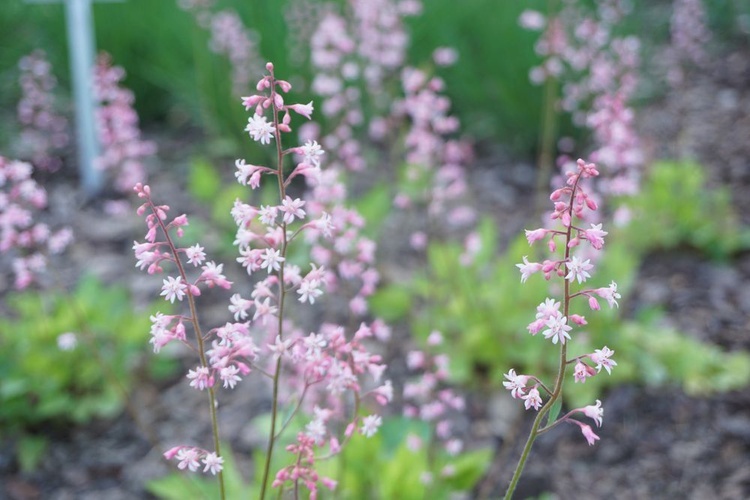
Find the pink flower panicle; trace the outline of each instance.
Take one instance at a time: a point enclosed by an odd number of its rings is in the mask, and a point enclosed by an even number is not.
[[[563,81],[561,107],[572,114],[575,123],[592,131],[596,147],[588,156],[595,162],[604,166],[606,171],[599,188],[603,193],[620,194],[633,194],[638,192],[644,159],[644,154],[640,139],[635,129],[633,109],[629,105],[638,83],[640,42],[635,36],[613,37],[617,23],[626,13],[626,4],[620,0],[605,0],[598,2],[593,12],[578,6],[573,2],[565,2],[557,16],[549,20],[536,11],[524,10],[519,21],[524,28],[536,31],[544,30],[535,48],[544,59],[541,65],[532,69],[529,76],[532,82],[539,84],[551,77]]]
[[[58,82],[52,73],[51,65],[47,60],[45,51],[36,50],[30,54],[25,56],[19,61],[21,96],[17,106],[17,118],[22,127],[19,143],[19,156],[28,159],[35,167],[41,170],[51,172],[57,171],[62,165],[61,154],[70,141],[68,120],[56,109],[54,92]]]
[[[40,280],[44,275],[50,257],[61,253],[73,240],[73,234],[70,228],[65,227],[53,232],[47,224],[40,221],[43,212],[47,207],[48,203],[46,191],[32,178],[33,166],[28,163],[8,159],[0,156],[0,264],[10,263],[15,288],[21,290]]]
[[[525,255],[522,264],[517,264],[523,283],[532,275],[539,272],[548,280],[555,276],[566,281],[564,301],[548,298],[537,306],[535,318],[527,327],[530,334],[535,335],[540,332],[554,344],[560,344],[562,356],[569,341],[573,340],[574,331],[588,324],[584,315],[569,313],[573,299],[585,300],[592,310],[599,310],[598,297],[605,299],[611,307],[617,306],[620,295],[614,282],[607,287],[591,289],[583,288],[577,292],[570,291],[575,284],[583,287],[595,270],[590,258],[585,259],[573,254],[580,251],[581,240],[590,243],[583,251],[602,250],[607,232],[602,229],[602,224],[591,224],[587,229],[578,223],[598,208],[583,181],[600,175],[596,165],[579,159],[576,164],[576,169],[566,172],[566,184],[552,192],[550,198],[555,206],[550,219],[559,221],[561,229],[543,228],[525,231],[529,245],[548,238],[548,247],[553,256],[541,262],[529,262]],[[506,375],[503,384],[511,393],[512,398],[523,399],[525,408],[538,410],[554,395],[537,378],[529,375],[518,375],[511,369]],[[606,346],[591,353],[569,360],[564,364],[575,363],[573,374],[575,382],[584,383],[587,378],[597,375],[604,368],[608,374],[617,363],[610,358],[615,353]],[[599,400],[595,406],[588,406],[577,411],[593,419],[597,425],[601,427],[603,411]],[[580,427],[590,445],[599,439],[588,426],[574,420]],[[555,255],[558,248],[556,239],[565,239],[559,247],[564,253],[562,257]],[[574,411],[558,420],[569,420]],[[528,386],[533,379],[534,385]]]
[[[289,83],[274,76],[272,63],[266,65],[267,73],[256,85],[257,94],[241,98],[243,106],[253,113],[245,130],[254,141],[275,146],[281,162],[276,168],[247,164],[243,159],[235,162],[237,182],[256,190],[266,176],[272,176],[280,191],[276,203],[258,207],[236,200],[230,212],[237,226],[235,244],[240,252],[237,260],[249,275],[260,275],[249,293],[234,293],[229,300],[228,310],[234,321],[201,334],[195,311],[195,298],[201,295],[201,288],[231,288],[232,284],[223,274],[223,266],[207,259],[205,248],[199,244],[180,247],[176,243],[190,222],[185,214],[170,219],[168,206],[154,203],[150,186],[138,183],[133,189],[144,202],[138,209],[148,228],[144,239],[133,244],[137,267],[151,274],[163,271],[166,264],[173,264],[177,271],[163,280],[161,295],[171,303],[189,301],[190,315],[166,315],[159,313],[152,316],[151,343],[156,353],[175,339],[200,353],[201,363],[186,374],[191,387],[213,395],[219,384],[230,391],[258,366],[274,379],[274,395],[297,411],[314,413],[314,417],[298,435],[298,442],[286,449],[298,456],[293,464],[279,471],[273,484],[279,487],[287,481],[302,482],[314,498],[319,483],[333,490],[336,481],[320,477],[315,470],[316,452],[327,446],[327,454],[337,454],[358,430],[366,438],[375,434],[383,421],[376,413],[361,417],[360,404],[387,405],[393,398],[392,382],[382,379],[385,367],[380,356],[367,350],[368,339],[388,340],[391,330],[379,320],[361,326],[349,337],[342,326],[324,323],[317,332],[305,334],[284,314],[285,298],[298,297],[298,303],[315,303],[325,292],[337,286],[337,277],[355,277],[363,283],[357,298],[364,304],[364,297],[373,292],[379,277],[371,266],[374,261],[374,243],[356,234],[365,222],[359,214],[340,205],[344,194],[326,192],[335,182],[319,181],[327,175],[320,165],[325,151],[312,139],[299,147],[282,148],[282,136],[292,131],[293,115],[310,120],[314,104],[287,103],[284,96],[292,89]],[[178,447],[166,453],[180,460],[178,467],[196,471],[202,457],[205,471],[220,472],[220,458],[191,447]],[[311,262],[302,266],[287,261],[287,251],[300,237],[312,243]],[[301,198],[285,194],[291,180],[301,174],[313,188]],[[329,249],[318,243],[330,239],[341,260],[334,260]],[[295,159],[295,167],[287,174],[282,166],[286,159]],[[187,337],[185,323],[194,325],[195,340]],[[344,401],[357,401],[353,411]],[[354,312],[362,314],[365,308],[359,304]],[[346,429],[341,437],[336,435],[338,429]],[[335,264],[337,273],[330,270]]]
[[[178,4],[180,8],[191,13],[200,27],[207,30],[210,34],[208,45],[211,51],[217,54],[225,56],[229,61],[231,74],[232,92],[235,96],[240,96],[247,92],[252,79],[252,75],[261,71],[262,67],[257,45],[259,36],[256,32],[245,25],[237,12],[230,9],[214,11],[214,0],[179,0]]]
[[[413,377],[404,385],[403,396],[405,401],[404,416],[430,423],[434,428],[436,441],[450,457],[457,455],[463,447],[463,440],[460,436],[457,423],[465,409],[465,400],[448,385],[449,371],[449,357],[440,351],[443,341],[441,332],[433,331],[428,338],[427,343],[428,351],[414,350],[407,353],[407,368],[413,373]]]
[[[96,117],[98,134],[102,149],[101,155],[96,160],[96,167],[102,170],[114,172],[114,186],[119,192],[127,193],[134,184],[146,182],[145,160],[155,154],[156,146],[154,142],[142,140],[139,126],[139,119],[134,107],[134,93],[120,85],[126,74],[121,67],[112,65],[111,57],[103,52],[98,58],[94,71],[94,92],[97,103]]]
[[[706,46],[712,37],[707,25],[707,12],[701,0],[674,0],[670,28],[674,62],[673,72],[680,71],[679,65],[683,60],[702,67],[708,62],[708,54],[706,50]],[[678,83],[682,76],[681,71],[679,75],[672,73],[670,81]]]
[[[204,287],[230,288],[232,284],[222,273],[222,265],[208,260],[204,247],[198,244],[179,248],[175,243],[189,222],[185,214],[169,219],[169,206],[153,203],[150,186],[137,183],[135,191],[144,201],[137,212],[145,218],[148,229],[144,241],[133,243],[138,267],[150,274],[162,272],[165,264],[174,264],[178,272],[164,279],[161,294],[169,303],[190,301],[191,315],[153,315],[150,341],[156,353],[174,339],[203,353],[200,364],[187,373],[190,386],[198,390],[234,389],[257,365],[283,383],[278,387],[279,401],[315,416],[286,450],[296,455],[295,463],[279,470],[273,484],[279,487],[288,481],[305,486],[315,498],[319,483],[333,490],[336,481],[320,477],[315,469],[318,451],[336,455],[357,431],[367,438],[375,434],[383,421],[377,413],[361,417],[359,404],[387,405],[393,398],[392,382],[382,379],[385,367],[380,356],[369,351],[365,345],[371,338],[387,340],[391,330],[379,320],[363,324],[349,337],[342,326],[324,323],[317,331],[305,335],[284,313],[285,297],[299,296],[297,303],[314,303],[337,284],[337,277],[357,276],[363,283],[359,298],[373,292],[379,276],[369,267],[374,261],[374,244],[349,229],[364,225],[360,215],[341,206],[339,196],[320,202],[326,193],[315,188],[324,182],[317,183],[301,198],[285,194],[291,179],[299,174],[314,181],[327,175],[320,165],[325,152],[315,141],[308,141],[302,146],[284,149],[281,144],[283,135],[292,132],[292,115],[310,120],[314,104],[286,103],[284,97],[292,85],[274,76],[272,63],[266,65],[268,73],[256,84],[257,94],[241,98],[244,107],[253,113],[246,130],[253,141],[276,146],[279,157],[298,160],[288,175],[280,165],[276,168],[247,164],[243,159],[235,162],[237,182],[256,190],[266,176],[276,177],[274,184],[280,186],[277,203],[258,207],[236,200],[230,213],[237,224],[236,243],[239,253],[237,260],[249,275],[260,275],[249,293],[234,293],[229,300],[228,310],[234,321],[208,331],[192,340],[186,334],[185,323],[198,324],[193,303]],[[312,245],[311,262],[300,266],[287,261],[287,249],[299,238],[316,243],[330,238],[339,256],[356,255],[350,260],[335,261],[322,245]],[[178,467],[196,471],[203,457],[204,471],[220,471],[220,458],[191,447],[178,447],[166,453],[181,460]],[[354,411],[343,402],[357,400]],[[341,437],[336,435],[337,429],[346,429]],[[331,271],[329,265],[337,265],[337,274]],[[280,369],[287,373],[279,379]]]

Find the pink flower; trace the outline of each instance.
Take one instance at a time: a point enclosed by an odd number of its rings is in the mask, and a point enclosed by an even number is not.
[[[574,323],[581,326],[586,325],[588,324],[584,316],[582,316],[577,314],[573,314],[569,316],[570,320]]]
[[[600,310],[600,306],[598,301],[597,300],[594,296],[589,296],[588,301],[589,306],[592,310],[597,311],[595,310]]]
[[[527,410],[533,407],[535,410],[539,410],[540,407],[543,403],[538,390],[536,387],[534,387],[528,391],[530,392],[520,397],[524,400],[524,405],[526,410]]]
[[[546,21],[544,15],[539,12],[534,10],[526,9],[521,14],[519,18],[519,25],[526,29],[535,31],[540,30],[545,27]]]
[[[211,471],[211,474],[215,475],[223,469],[223,465],[224,459],[213,452],[206,455],[203,459],[203,462],[205,465],[203,472]]]
[[[531,246],[535,241],[543,239],[549,231],[543,228],[540,228],[535,230],[525,230],[526,238]]]
[[[223,382],[223,387],[226,388],[232,389],[236,386],[237,382],[241,381],[241,377],[238,375],[239,371],[238,367],[234,365],[230,365],[223,368],[219,371],[219,376]]]
[[[580,423],[576,421],[575,422],[580,426],[582,433],[591,447],[593,445],[600,439],[598,435],[595,434],[590,426],[585,424]]]
[[[536,317],[538,319],[544,319],[545,321],[552,316],[558,313],[562,303],[551,298],[546,298],[544,302],[540,303],[536,310],[537,310]]]
[[[589,357],[596,365],[597,372],[601,372],[602,366],[606,370],[608,374],[611,374],[611,368],[617,365],[616,361],[609,359],[615,352],[607,347],[605,345],[601,350],[597,349]]]
[[[282,341],[281,337],[277,334],[274,344],[268,344],[268,348],[273,354],[275,359],[277,360],[283,356],[289,356],[289,349],[292,344],[292,339],[287,339]]]
[[[242,298],[238,293],[231,295],[230,300],[231,303],[228,307],[229,312],[234,314],[235,321],[242,320],[246,319],[248,315],[248,311],[254,302]]]
[[[204,390],[209,387],[212,387],[214,382],[213,377],[210,376],[209,368],[204,366],[200,366],[193,370],[189,370],[187,378],[191,380],[189,385],[194,388],[200,390]]]
[[[585,383],[586,378],[596,375],[596,371],[588,365],[580,361],[578,361],[575,366],[574,371],[574,378],[576,383],[579,382]]]
[[[621,295],[617,291],[617,285],[613,280],[608,287],[599,288],[592,291],[606,300],[611,307],[619,307],[617,300],[621,298]]]
[[[432,55],[433,59],[438,66],[450,66],[456,63],[459,56],[457,50],[451,47],[439,47],[434,50]]]
[[[311,115],[313,111],[313,102],[311,101],[305,105],[301,104],[297,104],[289,105],[288,108],[303,116],[308,119],[311,119]]]
[[[192,246],[185,249],[185,253],[188,258],[188,262],[193,265],[197,267],[199,265],[205,260],[206,256],[204,252],[204,248],[197,244]]]
[[[376,433],[378,429],[382,424],[382,418],[377,415],[369,415],[363,419],[363,423],[360,432],[366,437],[372,437]]]
[[[532,274],[537,272],[542,269],[542,264],[533,262],[529,263],[527,259],[527,256],[523,256],[523,264],[516,264],[516,267],[518,267],[521,273],[521,282],[524,283],[528,278]]]
[[[253,140],[261,142],[261,144],[270,144],[270,140],[276,130],[274,126],[270,123],[268,123],[266,117],[254,114],[254,116],[248,119],[248,124],[245,129],[249,134]]]
[[[602,238],[608,234],[608,232],[602,230],[602,223],[598,224],[591,224],[591,228],[587,230],[583,231],[582,237],[587,240],[588,240],[592,247],[598,250],[602,250],[604,243],[604,238]]]
[[[592,276],[587,272],[595,267],[590,263],[590,259],[586,259],[585,261],[581,261],[577,256],[573,256],[571,260],[566,262],[569,272],[564,278],[571,281],[577,280],[579,284],[585,281]]]
[[[282,203],[281,211],[284,212],[283,219],[287,224],[292,223],[295,218],[301,219],[305,217],[306,213],[301,207],[305,206],[305,201],[299,199],[299,198],[292,200],[292,197],[286,196]]]
[[[544,327],[546,324],[546,319],[537,319],[531,323],[527,326],[527,329],[531,335],[535,335],[541,331]]]
[[[549,328],[543,332],[544,337],[552,340],[553,344],[557,344],[559,340],[561,344],[565,344],[566,339],[570,339],[570,335],[568,333],[572,328],[567,323],[567,318],[560,313],[558,311],[557,314],[552,316],[547,320],[546,325]]]
[[[508,380],[503,382],[503,384],[506,389],[510,390],[513,398],[519,398],[523,396],[526,384],[530,377],[523,375],[516,375],[515,369],[511,369],[508,373],[503,376]]]
[[[182,470],[187,468],[191,471],[195,472],[200,467],[199,458],[199,451],[194,448],[189,448],[183,447],[178,450],[176,454],[177,461],[179,459],[178,468]]]
[[[232,282],[228,281],[222,273],[223,268],[223,264],[217,264],[213,261],[211,261],[202,266],[202,273],[199,279],[205,282],[208,286],[210,288],[214,286],[218,286],[225,289],[231,288]]]
[[[379,404],[384,405],[393,400],[393,389],[392,384],[390,380],[386,380],[384,384],[376,389],[374,392]]]
[[[304,163],[310,164],[315,167],[320,167],[320,157],[325,154],[325,152],[318,143],[317,141],[313,140],[308,140],[304,145],[298,148],[298,151],[302,154]]]
[[[266,248],[261,258],[262,259],[260,267],[267,270],[269,274],[273,271],[280,271],[280,263],[285,261],[285,258],[281,257],[280,250]]]
[[[314,304],[316,298],[323,294],[323,291],[320,289],[321,283],[319,280],[314,279],[310,280],[304,279],[300,284],[297,292],[300,296],[298,300],[303,303],[308,301],[310,304]]]
[[[603,409],[601,406],[601,401],[597,399],[596,401],[596,405],[591,405],[587,406],[580,410],[588,417],[592,419],[596,423],[597,427],[601,427],[603,420]]]
[[[167,300],[174,304],[175,297],[180,302],[186,294],[187,286],[186,284],[182,282],[182,278],[180,277],[175,278],[170,276],[163,280],[163,285],[161,294]]]
[[[254,189],[260,185],[260,177],[263,170],[266,170],[262,167],[259,167],[254,165],[246,164],[244,159],[239,159],[234,162],[237,169],[235,176],[238,182],[243,185],[249,185]]]

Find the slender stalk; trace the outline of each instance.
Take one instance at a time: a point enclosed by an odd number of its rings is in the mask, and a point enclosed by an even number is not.
[[[273,377],[273,385],[271,419],[261,490],[259,499],[264,500],[268,486],[272,458],[276,437],[276,429],[278,414],[278,398],[281,367],[281,355],[276,362]],[[281,257],[285,260],[281,260],[278,276],[279,280],[278,319],[278,338],[283,342],[283,327],[284,307],[286,295],[286,289],[284,283],[284,276],[288,241],[287,230],[287,224],[282,220],[281,226],[282,232]],[[272,105],[273,114],[274,134],[277,152],[277,176],[279,191],[279,200],[285,200],[285,185],[283,171],[283,161],[284,153],[281,142],[281,135],[279,128],[278,110]],[[276,91],[273,73],[271,73],[271,98],[272,102]]]
[[[553,427],[554,423],[540,430],[540,426],[543,419],[562,394],[567,363],[567,343],[561,343],[558,369],[554,389],[549,399],[539,411],[533,423],[532,427],[504,498],[510,500],[522,474],[534,442],[539,435]],[[580,179],[579,175],[571,190],[568,212],[571,221],[565,233],[565,247],[563,265],[570,259],[570,248],[568,244],[571,240],[573,228],[572,220],[573,212],[573,204]],[[572,298],[569,279],[564,279],[564,289],[563,312],[564,317],[569,317],[570,302]]]
[[[197,341],[201,366],[205,367],[209,367],[206,356],[204,340],[198,317],[195,299],[189,287],[186,294],[190,311],[190,319],[193,326]],[[169,247],[183,282],[189,283],[186,272],[180,259],[178,251],[169,234],[168,229],[163,220],[159,217],[150,197],[148,200],[155,218],[165,235],[165,239]],[[213,387],[207,388],[215,453],[221,457],[216,398],[216,395]],[[220,489],[220,498],[224,500],[226,497],[224,480],[222,471],[219,471],[217,475]]]

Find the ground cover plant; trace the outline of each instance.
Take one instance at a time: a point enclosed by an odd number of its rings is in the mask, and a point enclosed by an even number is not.
[[[0,159],[0,265],[9,270],[0,280],[0,344],[3,348],[0,406],[0,482],[9,498],[57,495],[153,495],[160,498],[478,498],[592,495],[619,489],[639,496],[702,494],[741,498],[747,491],[741,475],[750,358],[743,320],[750,304],[739,285],[748,272],[747,208],[737,193],[746,182],[742,149],[691,150],[693,132],[642,133],[659,125],[660,105],[711,74],[724,86],[715,105],[729,114],[742,107],[743,2],[532,2],[503,5],[471,0],[458,12],[450,2],[409,0],[285,1],[266,5],[217,0],[133,1],[95,6],[100,56],[92,71],[106,188],[97,199],[80,200],[76,194],[68,99],[59,5],[11,5],[0,19],[7,27],[34,18],[1,56],[3,155]],[[673,429],[699,429],[707,465],[675,482],[662,484],[648,471],[672,467],[654,454],[683,456],[686,437]],[[732,51],[734,64],[717,69],[722,51]],[[154,32],[152,39],[132,38],[134,26]]]

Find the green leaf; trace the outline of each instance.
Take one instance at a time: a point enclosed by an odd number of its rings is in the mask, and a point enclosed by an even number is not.
[[[562,398],[558,397],[551,407],[547,417],[546,425],[549,425],[555,422],[559,414],[562,407]]]
[[[484,474],[491,463],[493,454],[490,448],[482,449],[465,452],[450,460],[449,465],[452,466],[454,473],[444,481],[454,489],[460,491],[467,491],[472,489]]]
[[[210,162],[203,158],[194,158],[191,162],[189,167],[188,184],[188,189],[191,194],[200,201],[205,202],[210,202],[214,201],[218,194],[221,187],[221,178],[219,174]]]
[[[354,206],[366,221],[364,232],[370,237],[376,237],[379,232],[392,207],[391,194],[389,189],[383,184],[376,185],[367,193],[363,196],[357,199]]]
[[[388,322],[392,322],[406,317],[412,307],[410,291],[405,287],[394,284],[381,288],[369,298],[369,303],[373,313]]]
[[[47,448],[48,440],[42,436],[22,435],[17,445],[18,459],[22,472],[27,473],[33,472],[39,463]]]

